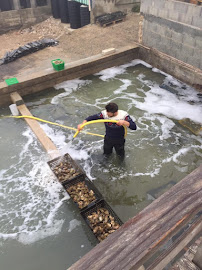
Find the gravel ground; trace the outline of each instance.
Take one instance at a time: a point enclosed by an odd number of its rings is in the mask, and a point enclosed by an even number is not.
[[[23,57],[5,65],[0,66],[0,81],[1,81],[11,76],[22,73],[29,72],[33,66],[38,66],[39,69],[44,67],[42,63],[50,63],[50,60],[60,58],[70,62],[101,53],[103,49],[114,48],[120,48],[129,45],[134,45],[134,42],[138,42],[138,32],[140,15],[136,13],[130,13],[126,16],[126,20],[121,22],[104,27],[95,24],[86,26],[82,28],[74,30],[70,28],[70,25],[62,23],[59,19],[55,19],[51,17],[45,21],[28,28],[10,32],[6,34],[1,35],[0,50],[0,58],[3,58],[6,52],[13,50],[28,43],[44,38],[53,38],[59,40],[59,45],[54,47],[49,47],[29,55]]]

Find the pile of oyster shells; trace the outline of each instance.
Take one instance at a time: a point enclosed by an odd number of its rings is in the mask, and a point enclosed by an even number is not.
[[[95,195],[93,190],[89,190],[86,184],[83,181],[71,186],[67,189],[67,191],[71,197],[78,205],[80,209],[85,207],[87,206],[96,199]]]
[[[112,233],[120,227],[120,225],[116,222],[114,217],[110,214],[108,210],[104,208],[98,208],[98,210],[94,212],[87,216],[87,218],[90,223],[90,227],[92,228],[93,232],[99,241],[101,241],[105,239],[108,235]]]
[[[76,170],[71,164],[72,163],[66,162],[61,162],[61,163],[53,168],[53,170],[55,174],[60,182],[65,182],[63,181],[69,180],[82,173],[77,171]]]

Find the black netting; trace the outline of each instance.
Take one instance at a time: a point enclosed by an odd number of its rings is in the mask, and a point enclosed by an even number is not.
[[[124,18],[127,15],[124,12],[118,11],[117,12],[104,14],[100,16],[98,16],[95,18],[95,22],[100,24],[102,25],[107,24],[111,22],[119,20]]]
[[[4,57],[1,59],[0,60],[0,65],[8,63],[13,61],[19,58],[24,56],[42,49],[49,46],[54,46],[58,45],[58,41],[57,41],[53,39],[43,39],[41,40],[32,42],[20,47],[17,49],[6,53]]]

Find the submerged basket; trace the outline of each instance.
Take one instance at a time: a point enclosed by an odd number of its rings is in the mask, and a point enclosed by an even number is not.
[[[85,173],[81,167],[73,160],[69,154],[65,154],[64,156],[61,156],[54,159],[48,162],[47,162],[49,166],[57,178],[59,182],[64,183],[62,182],[67,182],[79,176],[80,175],[85,175]],[[65,169],[66,169],[64,166],[64,170],[61,171],[61,175],[59,175],[56,171],[57,166],[58,166],[62,163],[67,163],[69,168],[71,168],[74,170],[75,170],[76,175],[73,175],[67,178],[68,174],[69,173],[65,173]]]
[[[107,203],[104,199],[101,199],[101,200],[97,202],[93,205],[81,211],[81,214],[87,224],[90,228],[91,230],[94,234],[98,241],[102,241],[99,236],[99,235],[96,234],[94,230],[96,229],[94,228],[93,228],[88,218],[88,216],[90,216],[95,212],[97,212],[100,208],[104,208],[104,209],[108,210],[109,214],[113,217],[116,223],[121,226],[123,223],[117,215],[113,210]],[[99,224],[95,225],[97,226],[101,225]]]
[[[63,182],[62,184],[64,188],[65,188],[67,192],[80,209],[84,209],[90,206],[94,205],[94,204],[102,199],[102,195],[101,194],[95,186],[90,180],[87,176],[83,175],[80,175],[75,178],[71,180]],[[68,191],[69,188],[75,186],[80,183],[84,183],[89,192],[92,191],[93,191],[95,199],[96,200],[93,200],[86,205],[82,207],[74,200],[72,195]]]

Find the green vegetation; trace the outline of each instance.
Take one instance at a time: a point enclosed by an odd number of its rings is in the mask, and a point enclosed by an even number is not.
[[[133,7],[131,11],[134,12],[139,13],[140,11],[140,3],[136,3]]]

